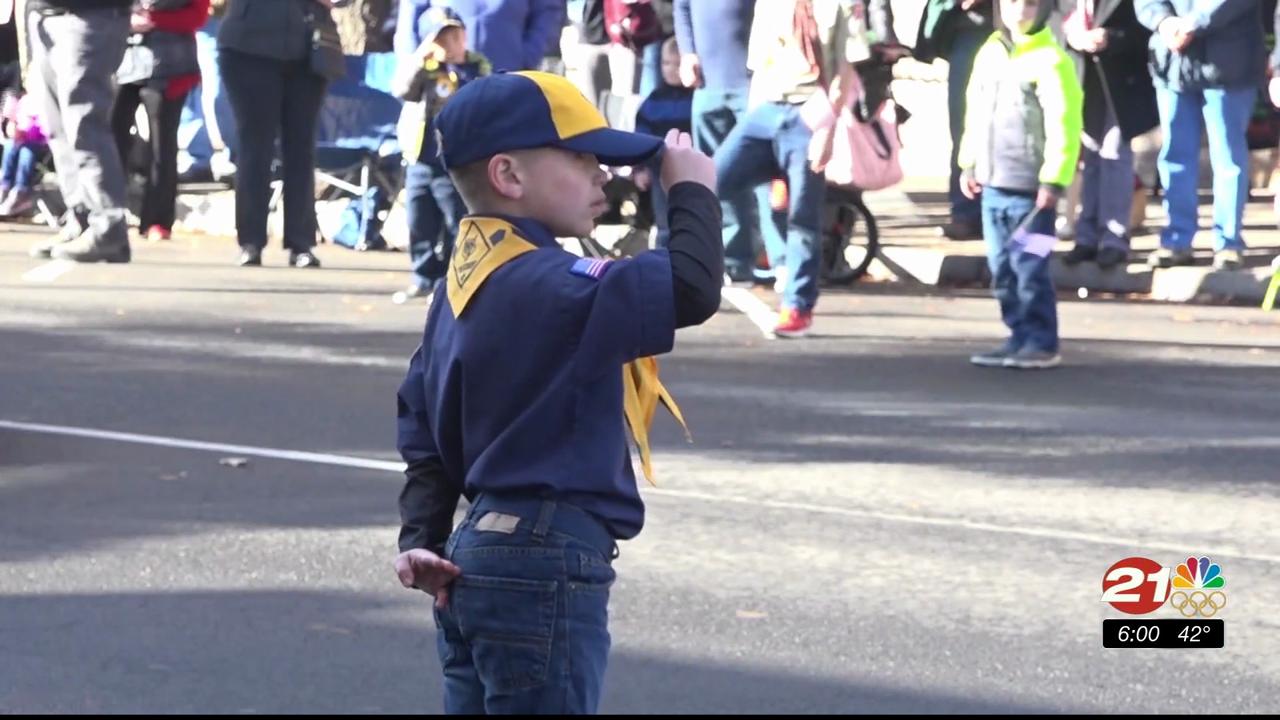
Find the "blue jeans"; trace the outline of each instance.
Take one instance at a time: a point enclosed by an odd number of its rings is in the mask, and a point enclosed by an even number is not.
[[[1012,233],[1035,209],[1035,193],[1017,193],[986,186],[981,195],[983,231],[992,279],[993,293],[1000,305],[1002,319],[1011,332],[1006,349],[1012,352],[1025,348],[1047,352],[1058,352],[1059,346],[1055,293],[1051,278],[1049,257],[1040,257],[1022,250],[1020,245],[1011,242]],[[1027,228],[1030,233],[1053,235],[1055,231],[1056,210],[1040,210]]]
[[[1198,185],[1201,133],[1207,130],[1213,174],[1214,230],[1214,250],[1243,249],[1242,216],[1248,193],[1249,156],[1246,139],[1246,129],[1254,107],[1256,89],[1252,87],[1240,89],[1213,89],[1179,92],[1157,85],[1156,94],[1164,141],[1157,165],[1164,190],[1164,204],[1169,221],[1161,235],[1161,246],[1171,249],[1190,249],[1198,226]]]
[[[216,37],[220,23],[219,18],[210,18],[204,27],[196,33],[198,60],[202,83],[190,92],[183,109],[179,130],[179,146],[190,158],[192,167],[209,168],[214,151],[208,132],[204,110],[204,100],[212,97],[216,126],[225,145],[234,155],[237,147],[234,114],[228,97],[225,92],[218,66],[218,53]]]
[[[12,139],[5,143],[2,173],[0,180],[0,186],[6,189],[15,188],[29,191],[32,187],[35,164],[45,148],[24,143],[18,145]]]
[[[617,548],[604,526],[584,511],[568,504],[534,498],[497,497],[481,494],[447,544],[446,555],[462,571],[451,587],[447,608],[435,611],[437,645],[444,677],[444,711],[450,714],[580,714],[598,711],[611,640],[607,625],[609,593],[616,576],[611,564]]]
[[[817,302],[821,255],[820,227],[826,180],[809,168],[808,153],[812,133],[800,118],[799,106],[780,103],[765,103],[751,111],[732,131],[715,157],[722,209],[726,268],[732,277],[753,261],[751,240],[757,235],[761,212],[752,190],[780,175],[786,177],[789,194],[785,255],[789,278],[782,303],[784,308],[812,311]]]
[[[965,197],[960,187],[960,170],[958,164],[958,154],[961,137],[963,133],[966,108],[966,92],[976,54],[991,33],[977,30],[965,30],[957,33],[946,59],[948,63],[948,104],[951,146],[949,196],[952,218],[977,223],[983,215],[980,202]]]
[[[407,167],[405,185],[410,243],[410,254],[415,285],[429,288],[445,276],[461,218],[466,214],[466,207],[447,172],[438,161],[412,163]]]
[[[699,88],[694,92],[691,111],[694,147],[704,153],[714,157],[733,129],[746,115],[748,87],[730,89]],[[772,210],[767,182],[756,188],[755,195],[760,218],[770,218],[770,222],[759,223],[760,239],[752,238],[750,251],[752,255],[749,261],[738,258],[730,259],[727,264],[730,276],[737,280],[750,279],[755,271],[755,255],[762,243],[772,268],[780,267],[785,261],[786,242],[784,238],[786,223],[786,213]]]

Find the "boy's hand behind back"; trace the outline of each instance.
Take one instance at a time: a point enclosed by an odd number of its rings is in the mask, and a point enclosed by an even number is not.
[[[402,585],[407,588],[418,588],[435,597],[435,607],[442,609],[447,606],[448,596],[448,587],[461,572],[457,566],[432,552],[424,549],[413,549],[401,553],[395,560],[395,568]]]
[[[661,180],[664,191],[669,191],[675,184],[688,181],[702,184],[715,193],[716,188],[716,172],[714,160],[693,148],[691,136],[672,129],[665,138],[666,145],[661,170]]]

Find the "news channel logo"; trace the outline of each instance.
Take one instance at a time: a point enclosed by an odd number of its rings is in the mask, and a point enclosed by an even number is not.
[[[1102,600],[1121,612],[1132,615],[1145,615],[1153,613],[1165,606],[1187,618],[1213,618],[1228,605],[1222,567],[1206,556],[1198,557],[1191,556],[1171,568],[1146,557],[1129,557],[1114,563],[1104,574]]]

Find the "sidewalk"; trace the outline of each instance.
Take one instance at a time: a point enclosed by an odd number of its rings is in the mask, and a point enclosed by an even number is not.
[[[1146,224],[1133,239],[1133,260],[1125,267],[1103,271],[1091,262],[1068,268],[1055,257],[1051,266],[1055,284],[1060,290],[1076,292],[1083,296],[1124,297],[1171,302],[1200,302],[1260,305],[1272,273],[1270,263],[1280,252],[1280,238],[1271,209],[1271,198],[1260,193],[1246,206],[1245,225],[1249,247],[1245,254],[1246,269],[1224,272],[1212,270],[1211,204],[1207,194],[1201,198],[1201,233],[1197,238],[1197,266],[1152,271],[1145,264],[1146,256],[1158,246],[1158,229],[1164,225],[1164,213],[1158,197],[1149,199]],[[983,241],[949,241],[940,237],[936,228],[947,220],[948,206],[944,191],[946,179],[916,176],[889,190],[866,194],[865,203],[877,219],[882,253],[869,270],[868,280],[953,288],[985,287],[990,283]],[[209,192],[210,188],[180,194],[177,231],[187,234],[234,237],[234,194],[228,191]],[[398,245],[404,241],[394,229],[403,223],[402,213],[385,225],[390,242]],[[322,226],[331,226],[342,204],[318,209]],[[1073,247],[1070,241],[1060,241],[1056,249],[1059,256]],[[278,234],[279,217],[272,214],[273,233]]]
[[[1146,256],[1159,245],[1158,234],[1166,219],[1159,198],[1149,198],[1146,225],[1134,234],[1130,265],[1103,271],[1091,262],[1068,268],[1056,256],[1051,264],[1055,285],[1061,290],[1076,291],[1082,295],[1121,296],[1171,302],[1225,302],[1256,305],[1261,302],[1272,274],[1270,263],[1280,252],[1280,236],[1268,197],[1257,191],[1245,210],[1246,243],[1245,268],[1237,271],[1212,270],[1211,196],[1201,195],[1201,231],[1196,240],[1197,266],[1152,270],[1145,265]],[[894,189],[867,194],[865,198],[879,225],[881,257],[869,270],[871,279],[950,287],[986,287],[990,280],[983,241],[948,241],[938,235],[937,226],[947,221],[946,178],[913,177]],[[1060,241],[1055,249],[1060,255],[1073,247],[1070,241]]]

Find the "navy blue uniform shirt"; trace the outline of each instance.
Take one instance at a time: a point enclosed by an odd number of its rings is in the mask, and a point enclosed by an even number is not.
[[[537,250],[517,257],[493,271],[459,317],[455,318],[443,283],[437,292],[428,315],[423,339],[399,393],[398,448],[407,463],[436,458],[469,499],[483,492],[519,492],[553,496],[592,512],[618,540],[634,537],[643,526],[644,512],[630,458],[629,439],[623,412],[622,368],[629,360],[669,352],[674,345],[675,319],[672,267],[666,251],[658,250],[610,263],[599,277],[581,273],[580,258],[560,248],[547,228],[529,219],[507,218]]]

